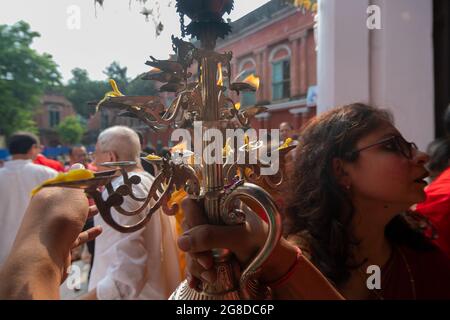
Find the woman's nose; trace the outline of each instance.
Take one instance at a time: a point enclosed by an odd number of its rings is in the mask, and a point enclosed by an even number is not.
[[[416,150],[414,155],[413,160],[416,164],[423,165],[429,162],[430,158],[428,154],[419,150]]]

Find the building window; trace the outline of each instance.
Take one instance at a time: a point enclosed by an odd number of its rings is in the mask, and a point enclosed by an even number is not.
[[[101,115],[101,127],[102,129],[106,129],[109,125],[109,118],[107,112],[106,112],[102,110]]]
[[[278,100],[285,99],[290,97],[290,60],[280,60],[282,61],[273,62],[272,67],[272,82],[273,96],[273,100]]]
[[[241,102],[241,107],[251,106],[256,104],[256,94],[257,93],[249,91],[251,92],[242,92],[240,93],[241,97],[240,104]],[[241,74],[239,78],[239,81],[243,81],[250,75],[255,73],[255,70],[247,70]]]
[[[56,106],[51,106],[51,104],[48,108],[49,114],[49,124],[51,128],[58,126],[60,122],[60,111],[58,107]]]

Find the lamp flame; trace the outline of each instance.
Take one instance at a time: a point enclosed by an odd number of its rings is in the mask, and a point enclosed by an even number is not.
[[[183,141],[174,146],[170,149],[171,154],[178,153],[185,153],[183,152],[187,150],[187,145],[185,141]]]
[[[218,86],[223,86],[223,77],[222,64],[220,63],[218,63],[218,71],[219,77],[217,83]]]
[[[247,83],[251,85],[257,89],[255,90],[258,90],[260,85],[260,77],[256,76],[252,73],[243,80],[244,83]]]

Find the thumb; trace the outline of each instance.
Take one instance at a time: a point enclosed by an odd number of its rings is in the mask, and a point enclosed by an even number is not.
[[[251,255],[258,249],[253,246],[248,234],[246,224],[239,224],[241,225],[228,226],[206,225],[197,226],[184,233],[178,240],[178,246],[183,251],[191,253],[198,253],[211,250],[215,248],[225,248],[231,250],[237,257],[241,261],[247,261],[250,255]]]

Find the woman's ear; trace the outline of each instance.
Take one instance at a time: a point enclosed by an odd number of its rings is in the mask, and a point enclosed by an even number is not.
[[[345,168],[345,163],[342,159],[338,158],[334,158],[332,161],[332,165],[333,173],[337,181],[340,185],[346,189],[350,189],[351,185],[351,181],[350,177]]]

